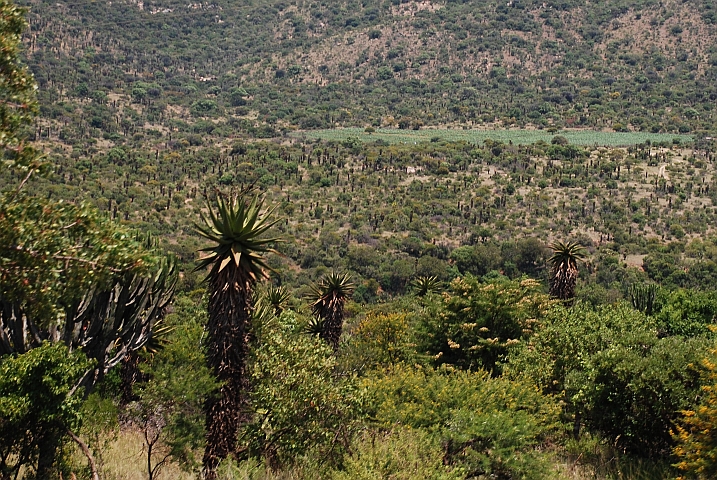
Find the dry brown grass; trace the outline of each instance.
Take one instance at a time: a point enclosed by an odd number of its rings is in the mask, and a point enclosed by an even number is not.
[[[643,480],[664,474],[665,470],[638,462],[634,464],[618,460],[605,452],[603,447],[595,446],[595,452],[591,452],[589,447],[583,447],[582,455],[567,455],[556,453],[553,471],[550,478],[556,480]],[[148,477],[146,469],[146,453],[141,432],[132,428],[120,432],[114,440],[108,443],[101,456],[101,480],[146,480]],[[251,460],[238,465],[229,460],[220,466],[219,475],[220,480],[311,480],[331,477],[328,471],[321,472],[311,467],[304,468],[300,465],[277,472],[269,471],[256,461]],[[155,478],[159,480],[187,480],[199,478],[197,473],[184,472],[177,463],[169,463]],[[87,461],[79,453],[74,460],[80,471]],[[77,474],[78,479],[85,478]]]
[[[146,450],[144,446],[143,437],[139,430],[122,430],[114,441],[110,443],[102,455],[101,476],[102,480],[147,480]],[[182,471],[178,464],[170,463],[159,472],[156,480],[186,480],[197,479],[196,475]]]

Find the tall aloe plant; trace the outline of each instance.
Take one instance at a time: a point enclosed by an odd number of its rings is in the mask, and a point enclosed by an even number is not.
[[[248,386],[247,362],[253,293],[254,286],[259,279],[267,276],[268,267],[263,256],[271,252],[277,253],[270,245],[278,239],[263,236],[277,222],[268,220],[272,212],[263,211],[263,202],[257,197],[247,199],[244,193],[230,198],[218,195],[215,206],[207,202],[208,215],[201,215],[205,225],[196,225],[197,232],[213,244],[201,251],[209,253],[199,263],[196,270],[209,269],[207,279],[209,297],[208,312],[208,362],[221,386],[219,394],[206,403],[207,443],[204,456],[205,479],[216,479],[216,469],[220,461],[234,450]]]
[[[317,324],[319,331],[317,332],[321,338],[331,345],[335,352],[338,350],[339,340],[342,332],[344,315],[344,304],[355,288],[348,273],[330,272],[316,284],[312,286],[314,301],[312,308],[314,315],[320,320]]]
[[[548,259],[551,265],[550,294],[553,297],[564,301],[569,302],[575,297],[575,288],[578,276],[578,263],[583,261],[586,255],[585,249],[577,243],[573,242],[564,243],[557,241],[549,246],[553,251],[552,256]]]

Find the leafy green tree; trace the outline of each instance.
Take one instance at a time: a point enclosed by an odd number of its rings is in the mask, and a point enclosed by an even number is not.
[[[575,295],[575,286],[577,282],[578,274],[578,263],[584,259],[586,254],[584,248],[577,243],[573,242],[564,243],[557,241],[549,246],[553,251],[552,256],[548,260],[551,265],[550,288],[550,295],[555,298],[565,301],[570,301]]]
[[[624,303],[592,309],[581,302],[569,309],[560,306],[546,317],[544,324],[525,345],[513,352],[504,370],[509,378],[530,378],[544,393],[563,397],[566,419],[573,420],[573,434],[579,437],[582,424],[606,437],[612,444],[624,450],[646,456],[659,455],[672,445],[670,431],[679,411],[689,407],[697,395],[699,384],[697,365],[711,343],[706,338],[659,337],[656,321]]]
[[[658,323],[662,335],[677,335],[687,337],[702,335],[710,335],[710,328],[717,320],[717,299],[713,291],[705,291],[693,289],[677,289],[662,296],[659,310],[655,312],[655,317]]]
[[[483,368],[495,374],[499,373],[499,363],[511,349],[529,337],[552,304],[547,295],[541,292],[540,284],[533,279],[509,280],[504,277],[484,283],[469,275],[455,280],[450,284],[449,291],[438,300],[428,306],[425,313],[419,317],[418,350],[432,356],[438,364],[452,364],[468,369]]]
[[[335,377],[334,372],[337,360],[330,345],[315,336],[303,335],[301,321],[293,311],[287,310],[279,316],[263,324],[259,340],[251,355],[251,399],[252,419],[242,426],[239,444],[240,456],[262,457],[273,469],[295,462],[302,456],[311,452],[333,464],[339,460],[357,426],[357,419],[362,411],[363,396],[353,376]]]
[[[88,394],[109,371],[150,340],[155,326],[172,297],[177,278],[173,262],[154,255],[141,238],[135,237],[102,217],[92,208],[38,199],[21,193],[5,196],[0,203],[0,355],[16,354],[27,355],[47,342],[62,344],[74,351],[80,350],[92,361],[82,375],[77,378],[73,390]],[[65,434],[46,437],[40,452],[42,477],[49,475],[59,445]]]
[[[331,346],[336,353],[343,328],[344,314],[344,305],[354,289],[354,285],[348,273],[331,272],[323,277],[320,281],[312,286],[312,292],[314,300],[312,307],[312,312],[321,322],[321,326],[319,336]]]
[[[246,405],[249,377],[246,364],[249,348],[250,321],[254,286],[259,279],[267,276],[268,265],[262,255],[276,251],[269,245],[277,240],[263,236],[276,222],[268,220],[271,212],[262,212],[263,202],[257,197],[247,199],[245,194],[228,198],[218,194],[215,207],[207,202],[208,216],[202,215],[205,225],[196,227],[199,234],[214,244],[201,250],[210,253],[201,260],[196,271],[211,267],[207,279],[209,297],[207,329],[208,333],[207,352],[208,362],[216,378],[222,384],[217,398],[210,399],[206,405],[207,442],[203,461],[206,477],[211,480],[216,478],[216,469],[220,461],[234,451],[243,409]]]
[[[7,355],[0,358],[0,475],[4,478],[17,478],[21,468],[29,469],[38,478],[51,478],[56,449],[61,438],[79,427],[81,420],[80,412],[84,394],[83,390],[77,387],[79,381],[92,364],[81,352],[71,352],[65,345],[46,342],[22,355]]]
[[[413,341],[413,333],[409,323],[409,316],[405,313],[395,313],[368,313],[351,333],[346,349],[340,357],[345,369],[360,374],[368,370],[378,370],[402,363],[408,363],[415,359],[415,345]]]
[[[9,167],[25,169],[30,172],[40,167],[40,161],[36,150],[29,144],[22,128],[30,124],[38,110],[35,81],[28,69],[22,65],[19,59],[19,48],[22,33],[27,24],[24,18],[25,9],[18,7],[9,1],[3,0],[0,4],[0,49],[3,53],[0,57],[0,111],[0,150],[2,150],[2,163]]]

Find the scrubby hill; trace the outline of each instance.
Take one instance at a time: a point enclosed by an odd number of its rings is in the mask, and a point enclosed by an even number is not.
[[[443,277],[495,268],[511,274],[545,275],[543,252],[528,252],[528,261],[514,251],[516,238],[546,243],[571,236],[602,250],[609,267],[644,266],[654,280],[693,269],[693,256],[662,261],[661,243],[696,241],[714,233],[715,176],[712,109],[717,91],[716,7],[712,1],[504,2],[280,2],[263,0],[188,4],[167,0],[154,2],[29,3],[31,30],[26,34],[27,58],[39,82],[42,113],[34,132],[56,167],[54,175],[37,183],[38,192],[66,200],[88,199],[118,220],[160,235],[165,245],[190,265],[199,246],[192,232],[205,193],[255,184],[280,208],[282,233],[289,237],[281,270],[287,282],[302,286],[328,268],[346,268],[360,275],[365,288],[359,299],[401,294],[416,273]],[[363,132],[367,125],[393,125],[403,128],[501,126],[544,128],[552,134],[535,146],[497,136],[479,146],[431,133],[402,146],[386,144],[381,133]],[[567,145],[569,134],[552,137],[567,127],[666,132],[669,136],[627,149]],[[294,130],[357,125],[361,129],[325,136],[323,142]],[[702,274],[673,280],[682,285],[708,281],[712,266]],[[697,142],[683,148],[677,132],[690,133]],[[273,143],[256,142],[257,137],[278,137]],[[616,277],[609,275],[598,280],[608,286]]]
[[[274,136],[287,129],[341,126],[396,125],[415,128],[425,124],[480,124],[556,126],[676,132],[706,131],[714,128],[712,105],[717,95],[716,3],[712,0],[666,1],[465,1],[409,2],[368,0],[326,2],[257,0],[250,2],[187,3],[170,0],[143,2],[122,0],[109,2],[29,2],[32,30],[27,36],[28,56],[42,92],[50,134],[61,131],[64,139],[75,140],[90,132],[111,134],[136,132],[148,125],[176,130],[202,116],[229,121],[229,130],[255,136]]]

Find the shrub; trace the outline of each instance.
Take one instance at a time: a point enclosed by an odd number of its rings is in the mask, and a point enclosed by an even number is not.
[[[713,292],[706,292],[687,289],[678,289],[668,294],[663,300],[663,304],[656,316],[661,333],[668,335],[695,336],[709,334],[709,326],[715,323],[717,316],[717,300]]]
[[[411,341],[411,333],[406,313],[388,313],[386,314],[368,314],[359,324],[352,334],[342,359],[350,365],[349,369],[360,372],[364,370],[395,365],[402,362],[409,362],[415,355],[414,345]]]
[[[677,443],[673,453],[681,460],[675,465],[687,474],[689,478],[709,479],[717,477],[717,428],[717,366],[717,349],[713,349],[702,363],[704,368],[703,377],[702,398],[699,405],[693,410],[685,410],[681,412],[683,416],[673,435]]]
[[[441,371],[398,366],[382,377],[366,380],[365,385],[372,395],[371,415],[381,427],[390,428],[397,424],[431,433],[444,445],[444,458],[451,464],[465,469],[467,477],[490,474],[492,478],[543,478],[547,468],[545,456],[536,450],[539,443],[553,432],[556,426],[559,407],[548,397],[542,396],[536,388],[501,378],[493,378],[485,371],[474,372],[454,371],[446,368]]]
[[[438,480],[459,480],[465,478],[462,469],[444,465],[442,448],[436,438],[421,429],[394,429],[385,433],[369,431],[359,436],[353,446],[353,454],[344,460],[344,470],[335,472],[331,477],[335,480],[380,480],[389,478],[393,480],[411,480],[415,479]]]
[[[446,363],[466,368],[484,368],[494,374],[498,373],[499,363],[512,348],[530,335],[541,317],[545,314],[552,303],[546,294],[542,293],[540,284],[532,279],[508,280],[504,276],[483,284],[473,276],[468,275],[451,282],[449,291],[438,302],[430,306],[420,320],[419,331],[419,350],[432,355],[439,364]]]
[[[546,393],[564,395],[565,411],[574,421],[574,434],[578,434],[582,422],[603,435],[620,449],[646,456],[660,454],[671,446],[670,430],[679,410],[687,408],[697,393],[699,375],[695,366],[708,347],[706,338],[659,337],[655,320],[631,308],[625,303],[592,309],[581,303],[570,309],[558,308],[548,316],[543,327],[518,351],[510,358],[505,370],[510,378],[528,377]]]
[[[340,455],[350,439],[355,421],[361,410],[362,396],[351,378],[334,378],[333,373],[336,363],[331,348],[318,338],[304,334],[294,311],[284,311],[279,319],[271,321],[262,327],[258,345],[254,350],[250,366],[253,389],[251,393],[252,417],[240,435],[240,449],[246,456],[263,457],[272,468],[291,463],[311,450],[330,460]]]
[[[71,352],[62,344],[45,343],[21,355],[5,355],[0,361],[0,478],[16,478],[21,467],[48,475],[55,452],[68,429],[76,431],[81,422],[80,413],[84,390],[76,387],[83,376],[93,365],[81,352]]]

